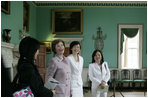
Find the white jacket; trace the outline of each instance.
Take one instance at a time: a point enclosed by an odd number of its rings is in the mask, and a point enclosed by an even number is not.
[[[69,55],[68,58],[70,60],[71,72],[71,83],[72,97],[83,97],[83,86],[82,77],[81,74],[82,76],[83,62],[83,58],[82,57],[78,55],[79,59],[79,62],[76,62],[73,56],[74,55]]]
[[[107,62],[103,62],[102,67],[102,73],[101,70],[97,63],[93,63],[89,64],[89,78],[92,82],[92,88],[97,88],[103,80],[104,81],[107,83],[109,81],[110,77],[110,70],[109,70]]]
[[[72,54],[68,56],[69,61],[70,59],[71,71],[71,75],[72,89],[74,87],[78,87],[83,85],[82,79],[82,75],[81,77],[82,74],[83,64],[83,58],[79,55],[78,54],[79,58],[79,66],[76,66],[76,62],[73,56],[72,55]]]

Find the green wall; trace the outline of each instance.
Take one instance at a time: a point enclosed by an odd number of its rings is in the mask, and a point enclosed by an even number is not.
[[[83,7],[83,34],[81,35],[57,35],[54,37],[84,37],[84,39],[82,43],[82,55],[84,58],[84,67],[87,67],[91,61],[91,57],[92,53],[94,50],[95,49],[94,46],[95,41],[93,40],[92,39],[92,35],[97,36],[97,29],[100,25],[104,34],[107,34],[107,37],[105,41],[104,42],[104,47],[103,52],[105,60],[109,63],[109,67],[117,67],[117,25],[120,24],[142,24],[144,25],[144,29],[143,36],[146,36],[147,26],[147,9],[145,8],[124,8],[118,7],[120,8],[110,7],[87,7]],[[62,8],[58,7],[59,8],[53,7],[38,7],[37,10],[37,38],[41,41],[49,41],[49,38],[48,38],[51,34],[51,20],[52,22],[51,15],[51,10],[54,9],[63,9],[63,6]],[[146,46],[146,37],[143,37],[143,67],[146,67],[147,65]],[[48,54],[47,59],[47,61],[53,57],[53,54]],[[65,9],[71,9],[74,7],[65,7]]]
[[[37,35],[36,31],[37,33],[36,28],[36,9],[35,5],[31,2],[28,2],[28,3],[30,6],[30,15],[29,20],[30,18],[29,25],[29,32],[26,33],[29,33],[32,37],[37,38],[36,33]]]
[[[1,36],[2,34],[3,33],[3,29],[11,29],[11,40],[10,42],[15,44],[19,44],[20,41],[19,36],[19,30],[22,30],[23,28],[23,2],[21,1],[11,1],[10,4],[10,14],[6,14],[2,12],[1,11]],[[33,4],[32,2],[28,2],[28,3],[30,6],[30,13],[29,28],[29,32],[26,33],[28,33],[33,37],[37,38],[36,37],[36,8]],[[2,40],[2,36],[1,37],[1,41]]]
[[[143,24],[144,26],[143,39],[143,67],[147,67],[146,43],[147,23],[147,8],[133,8],[113,7],[36,7],[32,2],[26,1],[29,3],[30,7],[30,13],[29,28],[29,32],[26,33],[28,33],[33,37],[37,38],[41,42],[50,40],[52,35],[51,30],[51,25],[52,27],[51,20],[52,20],[51,15],[51,10],[54,9],[63,9],[82,8],[83,10],[83,34],[81,35],[57,35],[54,37],[83,37],[84,39],[82,43],[82,55],[84,58],[84,67],[87,67],[91,61],[91,57],[92,53],[94,50],[94,40],[92,40],[92,35],[97,36],[97,29],[100,25],[101,26],[103,33],[107,35],[107,37],[104,42],[104,47],[103,52],[105,60],[109,63],[109,67],[113,67],[116,68],[117,66],[117,25],[120,24]],[[1,35],[3,29],[8,29],[8,28],[12,30],[11,33],[12,38],[11,39],[11,43],[18,44],[19,44],[20,40],[19,39],[19,32],[23,27],[23,2],[21,1],[12,1],[11,4],[10,15],[8,15],[2,12],[1,15]],[[53,54],[47,54],[47,61],[53,57]]]
[[[16,44],[20,43],[19,42],[19,29],[20,31],[23,27],[23,3],[21,2],[11,2],[10,7],[10,14],[6,14],[2,12],[1,13],[1,36],[3,32],[3,29],[11,29],[11,41],[9,42]],[[2,36],[1,37],[2,39]]]

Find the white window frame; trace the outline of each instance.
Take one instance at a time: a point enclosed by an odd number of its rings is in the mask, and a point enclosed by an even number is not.
[[[120,45],[121,33],[121,29],[124,28],[138,28],[139,30],[139,45],[140,43],[139,48],[139,68],[142,69],[142,48],[143,40],[142,42],[143,35],[142,37],[143,33],[143,25],[141,24],[118,24],[118,54],[117,52],[118,57],[117,64],[118,64],[118,68],[121,69],[122,68],[121,64],[121,60],[120,49]]]

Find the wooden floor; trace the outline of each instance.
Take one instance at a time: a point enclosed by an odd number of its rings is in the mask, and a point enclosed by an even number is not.
[[[140,90],[133,90],[135,91],[131,90],[126,90],[128,91],[122,91],[123,96],[126,97],[147,97],[147,93],[146,91],[144,96],[144,91]],[[93,97],[91,95],[91,91],[89,90],[84,93],[84,97]],[[116,91],[115,93],[115,97],[122,97],[122,96],[119,91]],[[108,97],[113,97],[112,94],[113,96],[113,92],[111,91],[108,92]]]

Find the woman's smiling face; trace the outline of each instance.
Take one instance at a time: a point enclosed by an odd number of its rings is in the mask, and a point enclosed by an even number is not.
[[[64,54],[65,48],[62,42],[59,42],[57,45],[56,43],[55,50],[58,55]]]
[[[80,45],[78,44],[76,45],[74,45],[71,50],[72,50],[73,55],[74,54],[78,54],[80,51]]]
[[[97,53],[96,51],[96,55],[94,57],[95,62],[99,62],[99,64],[102,58],[102,56],[100,52],[98,51]]]

